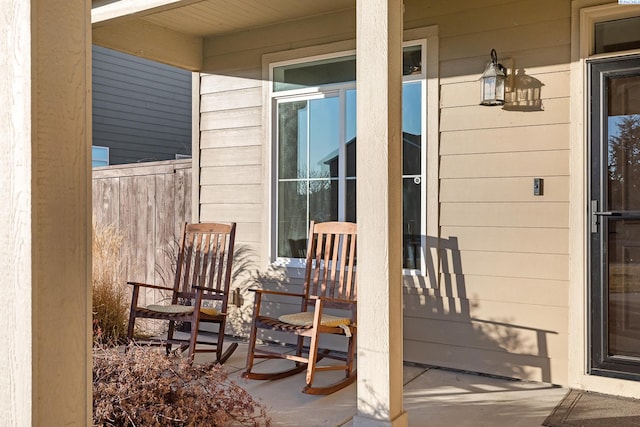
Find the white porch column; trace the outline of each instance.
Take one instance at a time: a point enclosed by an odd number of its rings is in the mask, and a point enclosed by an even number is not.
[[[91,224],[90,171],[91,119],[90,96],[90,0],[0,0],[0,166],[0,264],[2,303],[0,318],[0,424],[19,426],[85,426],[91,423],[91,301],[90,228]]]
[[[401,0],[357,0],[357,194],[358,250],[358,379],[357,383],[358,413],[353,420],[354,426],[407,426],[407,418],[403,405],[402,253],[402,197],[401,168],[402,132],[401,128],[402,54],[402,33],[403,5]]]

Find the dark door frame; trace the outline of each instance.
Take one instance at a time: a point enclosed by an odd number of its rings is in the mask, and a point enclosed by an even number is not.
[[[608,306],[608,256],[607,249],[609,222],[623,219],[617,212],[607,212],[607,172],[608,144],[602,141],[608,136],[607,119],[607,105],[602,103],[608,100],[607,82],[609,78],[636,75],[640,76],[640,56],[626,56],[599,60],[588,61],[589,113],[589,136],[588,140],[589,172],[589,198],[588,217],[590,234],[589,239],[589,284],[588,291],[589,359],[588,370],[590,374],[603,376],[636,380],[640,380],[640,359],[610,355],[608,349],[608,323],[609,319]]]

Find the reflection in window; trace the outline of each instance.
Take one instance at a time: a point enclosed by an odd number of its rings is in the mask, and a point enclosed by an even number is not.
[[[640,78],[634,76],[630,77],[610,78],[608,84],[609,101],[608,110],[608,148],[609,188],[608,192],[609,200],[609,210],[631,210],[640,211]]]
[[[278,257],[304,258],[309,221],[325,222],[338,219],[339,132],[340,120],[339,97],[331,97],[304,101],[282,102],[278,107]]]

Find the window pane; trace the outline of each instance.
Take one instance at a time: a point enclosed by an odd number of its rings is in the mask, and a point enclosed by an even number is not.
[[[278,107],[278,166],[280,179],[303,178],[307,178],[307,144],[308,114],[307,101],[295,101],[297,102],[281,103]]]
[[[319,95],[315,92],[305,101],[284,102],[278,103],[278,189],[278,257],[302,258],[305,254],[309,220],[321,222],[336,220],[356,222],[356,112],[357,98],[355,89],[324,91],[324,98],[314,98]],[[403,267],[410,269],[422,269],[422,251],[421,244],[423,239],[421,202],[423,175],[422,165],[423,145],[422,131],[424,120],[422,81],[411,81],[403,84],[402,128],[403,135]],[[329,62],[276,68],[276,85],[281,71],[279,83],[294,84],[318,84],[323,80],[317,76],[312,78],[313,74],[329,66]],[[421,73],[421,45],[404,49],[404,74]],[[294,77],[306,74],[308,80],[295,81]],[[340,91],[344,96],[335,96]]]
[[[92,146],[92,167],[96,167],[107,166],[109,165],[109,148],[100,146]]]
[[[403,107],[402,111],[403,121],[403,175],[419,175],[421,172],[421,161],[422,105],[422,85],[419,81],[414,83],[405,83],[403,86]]]
[[[608,141],[607,145],[608,153],[608,210],[629,210],[640,211],[640,77],[636,76],[609,78],[608,87],[609,98],[607,119]]]
[[[347,90],[345,95],[346,101],[345,116],[346,130],[345,134],[346,152],[346,177],[356,177],[356,90]]]
[[[307,181],[288,181],[279,183],[278,190],[278,257],[304,258],[306,249],[306,243],[308,227],[307,216]]]
[[[421,247],[421,180],[418,178],[403,178],[403,267],[409,269],[421,269],[421,259],[420,255]]]
[[[356,222],[356,182],[355,178],[351,178],[346,180],[346,209],[345,220],[349,222]]]
[[[356,77],[356,64],[355,55],[338,58],[334,58],[323,60],[277,67],[273,69],[274,91],[279,91],[318,86],[328,84],[355,81]]]
[[[311,180],[309,186],[309,219],[318,222],[334,221],[338,220],[338,180]]]
[[[309,100],[309,178],[319,178],[338,177],[340,160],[339,155],[340,115],[340,106],[338,97],[332,97],[328,98]]]
[[[422,58],[421,54],[422,52],[422,48],[419,44],[418,46],[411,46],[403,48],[403,75],[409,75],[420,74],[422,71],[422,67],[421,62]]]
[[[277,67],[273,68],[273,91],[280,91],[320,86],[330,84],[356,81],[356,59],[354,55],[344,57],[327,59]],[[422,73],[422,47],[418,45],[403,48],[403,75],[413,75]]]
[[[595,54],[636,49],[640,48],[640,17],[629,18],[597,23],[595,25]]]

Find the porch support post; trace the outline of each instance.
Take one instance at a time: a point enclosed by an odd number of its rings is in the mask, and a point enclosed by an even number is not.
[[[402,127],[401,99],[402,87],[402,34],[403,4],[401,0],[356,0],[357,40],[357,218],[359,238],[358,243],[358,337],[357,382],[358,412],[353,421],[354,426],[407,426],[407,415],[403,408],[403,352],[402,251]]]
[[[14,426],[91,425],[91,247],[90,172],[91,118],[90,0],[0,0],[0,142],[0,263],[2,306],[0,313],[0,424]]]

